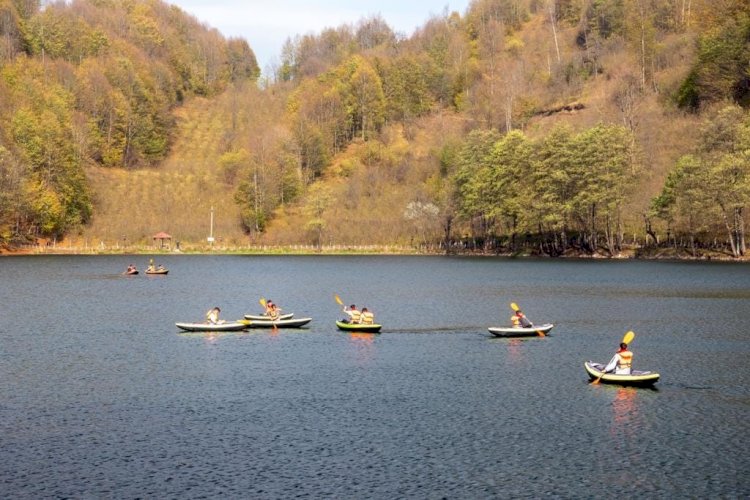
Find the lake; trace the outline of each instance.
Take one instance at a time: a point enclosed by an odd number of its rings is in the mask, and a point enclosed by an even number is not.
[[[23,256],[0,258],[0,498],[492,498],[543,497],[584,498],[625,493],[649,497],[748,497],[748,442],[750,398],[750,266],[729,263],[366,256],[153,256],[170,270],[169,276],[121,276],[128,263],[145,269],[149,256]],[[274,299],[285,311],[314,318],[307,329],[214,334],[180,333],[174,322],[201,321],[209,307],[220,306],[224,320],[260,312],[259,298]],[[634,330],[634,368],[661,372],[654,390],[589,384],[583,361],[608,361],[627,330]],[[379,336],[338,332],[333,322],[343,315],[333,296],[373,310],[384,331]],[[547,338],[507,339],[490,337],[486,327],[508,325],[515,301],[534,323],[556,323]]]

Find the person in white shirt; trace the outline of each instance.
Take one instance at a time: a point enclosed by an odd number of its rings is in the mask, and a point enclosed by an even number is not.
[[[206,313],[206,319],[208,323],[213,324],[219,324],[223,322],[223,320],[219,320],[219,317],[220,309],[218,306],[213,308]]]
[[[357,309],[355,304],[351,304],[348,309],[344,307],[343,312],[349,316],[348,322],[352,324],[359,324],[361,321],[361,312]]]
[[[626,343],[621,343],[619,349],[604,369],[605,374],[613,372],[616,374],[630,375],[631,373],[633,353],[629,351]]]

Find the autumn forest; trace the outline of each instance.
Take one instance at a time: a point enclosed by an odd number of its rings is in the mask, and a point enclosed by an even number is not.
[[[153,233],[166,230],[187,249],[204,246],[210,230],[224,248],[397,248],[421,252],[562,256],[566,255],[746,258],[750,195],[750,0],[473,0],[466,12],[446,11],[428,18],[413,34],[397,33],[379,16],[290,38],[273,64],[260,69],[251,46],[243,39],[227,38],[184,11],[161,0],[74,0],[70,1],[0,0],[0,248],[11,249],[40,242],[122,248],[150,245]]]

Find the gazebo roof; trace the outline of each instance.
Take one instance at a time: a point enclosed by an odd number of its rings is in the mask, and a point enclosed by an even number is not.
[[[162,231],[158,233],[153,236],[153,239],[169,239],[173,238],[167,233]]]

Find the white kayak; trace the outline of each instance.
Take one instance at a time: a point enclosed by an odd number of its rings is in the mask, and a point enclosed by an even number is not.
[[[312,318],[299,318],[297,319],[289,319],[271,320],[267,319],[263,320],[248,320],[247,323],[248,328],[273,328],[274,326],[277,328],[299,328],[307,324],[312,321]]]
[[[244,316],[245,319],[253,321],[261,321],[270,320],[269,316],[264,314],[260,315],[246,314]],[[284,320],[291,319],[294,315],[294,313],[283,314],[279,315],[278,320]]]
[[[186,331],[199,331],[214,332],[237,331],[244,330],[248,326],[244,323],[234,321],[232,322],[227,322],[215,324],[205,323],[183,323],[179,322],[174,324],[179,328]]]
[[[553,324],[545,324],[541,325],[534,325],[528,328],[522,327],[489,327],[487,331],[498,337],[515,337],[536,336],[540,336],[539,332],[546,335],[553,327]]]
[[[650,386],[656,383],[660,377],[659,372],[632,370],[631,374],[602,373],[605,364],[588,361],[583,364],[590,380],[598,380],[603,383],[632,386]]]

